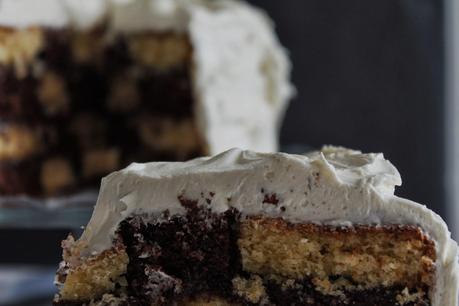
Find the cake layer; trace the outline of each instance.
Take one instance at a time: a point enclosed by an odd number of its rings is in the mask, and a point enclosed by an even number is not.
[[[191,119],[159,117],[147,113],[125,120],[105,119],[93,113],[87,112],[77,114],[67,120],[56,119],[33,123],[20,121],[9,121],[0,125],[0,193],[7,194],[55,195],[75,191],[79,188],[90,188],[99,184],[100,177],[127,165],[133,160],[141,161],[150,159],[171,160],[182,160],[201,155],[205,152],[204,145]]]
[[[312,278],[315,286],[323,292],[334,293],[347,288],[373,288],[382,284],[386,286],[399,285],[413,288],[417,286],[426,287],[432,286],[436,260],[434,243],[427,238],[418,227],[410,226],[378,226],[358,225],[351,227],[334,227],[309,224],[290,224],[280,219],[262,219],[251,219],[241,225],[241,237],[238,242],[242,255],[242,262],[245,271],[276,277],[284,277],[294,279],[302,279],[307,276]],[[337,278],[337,282],[329,282],[330,274]]]
[[[191,158],[202,154],[202,150],[198,149],[191,151],[160,150],[148,149],[142,153],[127,151],[123,153],[127,154],[122,156],[122,152],[115,147],[104,147],[83,151],[81,155],[74,154],[75,151],[60,151],[64,153],[58,153],[42,154],[19,161],[4,161],[0,162],[0,194],[7,195],[12,195],[27,194],[40,197],[45,195],[50,196],[59,195],[63,195],[83,189],[93,188],[99,183],[100,177],[121,167],[129,163],[131,159],[140,160],[145,160],[152,157],[161,160],[177,160]],[[177,133],[174,129],[173,133]]]
[[[193,201],[181,199],[189,212],[184,216],[170,216],[166,213],[158,218],[139,215],[129,217],[120,224],[116,246],[84,262],[80,262],[79,254],[70,248],[66,249],[65,257],[68,265],[62,267],[59,279],[64,284],[55,305],[149,305],[225,305],[385,305],[427,306],[431,304],[429,293],[435,271],[432,263],[435,259],[433,242],[423,235],[421,229],[409,226],[359,227],[326,227],[310,224],[291,224],[279,219],[263,218],[241,218],[239,212],[231,211],[221,214],[214,214],[193,206]],[[388,271],[387,276],[380,271]],[[274,247],[267,250],[266,245]],[[379,262],[371,265],[372,260]],[[69,245],[74,243],[70,238]]]
[[[185,117],[191,116],[193,102],[189,72],[189,65],[191,57],[191,47],[186,35],[170,33],[148,33],[126,36],[107,37],[105,32],[97,29],[90,32],[75,32],[70,30],[42,29],[33,28],[24,30],[6,29],[2,30],[6,55],[0,59],[0,96],[4,98],[0,103],[0,114],[1,118],[53,117],[66,116],[85,109],[93,111],[121,114],[134,113],[140,109],[163,115]],[[34,33],[40,41],[34,51],[27,50],[33,54],[25,56],[23,51],[16,46],[20,43],[8,42],[14,38],[25,44],[31,38],[20,36],[24,33]]]
[[[42,126],[28,126],[24,124],[0,124],[0,163],[21,161],[38,155],[43,152],[48,144],[46,140],[46,128]]]
[[[41,194],[42,190],[41,183],[37,178],[40,173],[40,165],[35,158],[26,162],[12,163],[4,164],[0,162],[0,194],[4,195],[17,194],[26,194],[24,193],[35,195]]]
[[[355,296],[351,301],[351,305],[360,306],[367,306],[371,305],[386,306],[402,305],[411,306],[427,306],[431,304],[425,301],[410,297],[409,293],[405,294],[405,290],[398,288],[378,288],[371,290],[363,290],[353,293]],[[335,306],[348,305],[340,302],[339,298],[334,297],[328,298],[319,295],[309,294],[298,294],[296,290],[289,291],[278,287],[271,286],[270,289],[273,290],[273,296],[278,295],[275,299],[277,303],[265,304],[261,305],[303,305],[320,306],[337,305]],[[138,306],[149,305],[135,299],[124,297],[119,298],[109,294],[107,294],[100,300],[87,303],[75,302],[59,302],[53,305],[60,306]],[[172,305],[187,306],[235,306],[258,305],[253,303],[243,302],[236,302],[232,300],[226,300],[217,296],[205,296],[201,298],[186,299],[176,302]],[[300,290],[308,290],[308,285],[299,285]],[[405,303],[398,301],[402,301],[405,299],[409,301]],[[413,300],[418,300],[418,302],[413,302]],[[274,290],[278,290],[275,294]]]
[[[29,159],[24,161],[7,163],[0,164],[0,193],[9,195],[20,194],[28,194],[38,196],[45,194],[62,194],[74,191],[79,184],[77,178],[78,173],[75,167],[75,162],[67,157],[60,155],[50,155],[46,157],[41,156]]]

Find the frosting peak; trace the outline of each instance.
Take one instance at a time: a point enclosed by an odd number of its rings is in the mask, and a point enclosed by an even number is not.
[[[337,177],[341,183],[358,184],[368,184],[372,186],[382,193],[394,194],[395,186],[401,186],[402,182],[401,177],[397,169],[389,161],[385,159],[382,153],[376,153],[362,154],[362,152],[338,147],[324,147],[321,152],[316,152],[309,155],[322,154],[322,162],[332,168],[331,171],[336,173]]]

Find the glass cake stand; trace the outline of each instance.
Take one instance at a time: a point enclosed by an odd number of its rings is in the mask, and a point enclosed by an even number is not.
[[[60,242],[70,232],[78,236],[82,226],[86,225],[92,213],[97,197],[97,192],[93,190],[64,197],[45,199],[32,198],[23,196],[19,197],[0,197],[0,234],[3,246],[0,264],[0,306],[33,306],[50,305],[56,290],[53,281],[60,257]]]
[[[76,229],[86,225],[92,213],[97,197],[97,191],[87,191],[65,197],[45,199],[30,198],[25,196],[17,197],[0,197],[0,228],[23,228],[46,229],[57,228]]]

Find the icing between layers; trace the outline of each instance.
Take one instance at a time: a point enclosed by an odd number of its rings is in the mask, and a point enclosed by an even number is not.
[[[38,25],[54,27],[70,26],[83,29],[90,28],[102,22],[106,23],[109,32],[118,32],[129,33],[148,30],[163,31],[187,31],[193,46],[193,74],[192,79],[195,98],[195,111],[198,127],[207,143],[211,155],[233,147],[239,147],[260,151],[276,151],[279,127],[289,99],[294,91],[289,81],[290,65],[286,53],[276,38],[271,22],[264,13],[243,2],[230,0],[42,0],[0,0],[0,26],[24,27]]]
[[[335,225],[368,224],[407,224],[420,226],[436,243],[437,257],[437,281],[433,296],[433,306],[456,306],[458,285],[457,245],[452,239],[444,221],[436,214],[420,204],[394,196],[394,187],[401,184],[400,176],[395,167],[380,154],[367,154],[339,148],[326,148],[321,152],[314,152],[304,156],[279,153],[258,153],[233,149],[211,158],[201,158],[186,162],[161,162],[132,165],[103,179],[99,197],[94,213],[80,240],[81,245],[87,245],[86,254],[97,253],[111,247],[113,235],[119,223],[130,214],[143,213],[155,216],[166,210],[173,214],[182,214],[186,211],[177,197],[183,196],[188,199],[197,200],[199,205],[207,207],[218,214],[234,207],[245,215],[261,215],[283,218],[291,222],[311,222]]]

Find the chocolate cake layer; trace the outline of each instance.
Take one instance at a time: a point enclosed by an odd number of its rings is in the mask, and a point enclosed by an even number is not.
[[[40,172],[40,167],[36,159],[30,159],[32,160],[18,163],[0,163],[0,194],[4,195],[28,193],[29,194],[36,195],[40,194],[42,190],[40,182],[37,178]]]
[[[411,301],[403,302],[401,296],[405,289],[403,286],[381,286],[370,289],[347,291],[342,292],[345,298],[338,296],[329,296],[321,294],[317,292],[313,283],[309,280],[305,280],[294,283],[291,288],[286,288],[277,284],[268,283],[266,286],[269,293],[270,301],[275,305],[292,305],[339,306],[349,305],[362,306],[392,306],[396,305],[415,306],[429,306],[430,302],[428,298],[424,297],[415,301]]]
[[[42,109],[35,94],[35,90],[37,87],[37,80],[33,77],[31,73],[24,77],[18,78],[13,68],[12,67],[0,66],[0,115],[2,120],[15,119],[22,119],[30,121],[41,117]]]
[[[345,243],[349,239],[358,241],[360,237],[380,233],[379,241],[386,239],[385,244],[396,243],[400,235],[400,241],[410,241],[420,249],[424,249],[427,257],[434,255],[433,244],[416,228],[408,226],[366,227],[347,228],[289,224],[277,219],[263,219],[264,225],[257,219],[242,218],[239,213],[233,210],[222,214],[215,214],[197,207],[194,201],[180,199],[189,212],[184,216],[170,216],[166,213],[153,221],[149,216],[135,215],[126,219],[121,223],[117,233],[119,241],[112,257],[105,255],[95,259],[87,268],[92,277],[99,279],[98,283],[88,284],[81,278],[81,274],[68,275],[60,297],[55,301],[55,305],[109,305],[200,305],[193,302],[204,297],[208,300],[216,299],[224,302],[215,305],[314,305],[318,306],[339,305],[430,306],[429,284],[420,279],[398,279],[393,282],[388,278],[370,286],[345,271],[341,274],[332,274],[332,268],[319,283],[318,277],[304,269],[296,278],[282,271],[254,271],[247,264],[247,253],[241,246],[247,238],[247,226],[257,225],[279,230],[279,222],[285,225],[284,235],[305,234],[305,226],[309,233],[331,234],[336,243]],[[120,258],[99,272],[118,276],[102,281],[103,277],[97,277],[97,265],[108,258]],[[297,260],[293,255],[284,254],[278,261],[286,266],[291,266],[291,262]],[[353,245],[348,251],[355,257],[366,252]],[[330,241],[324,241],[317,254],[326,254],[325,248],[330,247]],[[394,248],[387,247],[383,252],[388,258],[398,251]],[[276,241],[275,235],[269,234],[264,236],[264,241]],[[102,282],[104,288],[113,288],[102,297],[100,293]],[[125,271],[113,272],[113,267],[125,266]],[[277,246],[286,249],[290,246],[284,243]],[[362,246],[366,249],[367,242],[362,238]],[[366,270],[369,275],[378,271]],[[85,289],[74,289],[85,284]],[[376,242],[373,247],[378,248],[380,244]],[[385,265],[381,263],[379,268],[384,269]],[[61,277],[65,278],[65,272],[61,272]],[[80,273],[86,269],[80,266]],[[433,270],[426,269],[431,275]],[[324,259],[330,265],[330,259]],[[326,287],[335,289],[326,291]],[[317,251],[312,247],[311,252]]]
[[[150,159],[169,161],[192,158],[203,154],[199,149],[184,153],[178,153],[171,151],[160,152],[146,148],[143,152],[136,152],[126,149],[124,157],[116,147],[104,147],[83,151],[70,150],[61,154],[42,154],[19,161],[0,161],[0,194],[5,195],[15,195],[26,194],[40,197],[46,195],[63,195],[83,189],[93,188],[100,184],[100,177],[110,172],[118,169],[129,164],[133,161],[144,161]],[[76,154],[81,151],[83,154]]]

